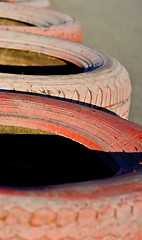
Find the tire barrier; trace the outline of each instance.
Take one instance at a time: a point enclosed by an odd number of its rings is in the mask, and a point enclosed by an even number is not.
[[[4,2],[5,3],[7,2],[21,5],[28,6],[32,6],[36,7],[45,8],[49,9],[50,7],[50,2],[47,0],[0,0],[0,2]]]
[[[25,33],[13,32],[2,30],[0,32],[0,46],[1,56],[0,65],[1,65],[0,72],[0,88],[3,89],[44,94],[61,98],[71,101],[75,101],[81,104],[88,104],[92,107],[96,106],[103,107],[117,114],[122,117],[127,119],[129,111],[131,95],[131,85],[128,73],[124,67],[115,59],[97,49],[93,49],[84,45],[60,39]]]
[[[15,4],[5,3],[0,2],[0,29],[5,29],[10,31],[25,32],[30,33],[47,36],[55,37],[64,39],[77,42],[80,43],[82,42],[82,29],[80,23],[75,19],[65,14],[56,11],[38,8],[28,6],[24,6]]]
[[[26,189],[14,189],[4,187],[0,189],[0,204],[1,208],[0,221],[0,239],[26,239],[34,240],[49,239],[53,240],[68,239],[76,239],[80,240],[93,239],[110,239],[129,239],[138,240],[142,238],[142,233],[141,229],[142,221],[141,211],[142,205],[142,172],[141,168],[142,150],[142,127],[116,116],[111,115],[103,111],[55,99],[49,98],[46,96],[37,96],[28,94],[16,93],[12,93],[6,91],[0,92],[0,125],[23,127],[41,130],[56,134],[76,141],[92,150],[98,150],[101,156],[104,160],[104,153],[108,154],[109,158],[105,161],[112,167],[115,174],[119,173],[123,171],[125,175],[115,176],[107,179],[92,181],[36,188]]]
[[[6,154],[4,160],[0,160],[0,240],[7,240],[116,240],[142,240],[142,213],[142,127],[127,120],[128,118],[131,96],[131,85],[128,72],[118,61],[102,51],[79,44],[82,40],[82,29],[80,23],[70,16],[54,11],[48,10],[50,3],[46,0],[33,0],[27,1],[9,0],[8,3],[0,2],[0,115],[0,132],[32,134],[46,134],[45,145],[42,144],[41,153],[38,145],[31,149],[31,140],[28,151],[33,155],[29,158],[25,152],[28,147],[28,142],[21,148],[22,158],[16,159],[15,149],[19,149],[19,145],[14,141],[14,148],[10,148],[10,144],[3,141],[1,147]],[[15,157],[11,162],[11,152]],[[60,150],[63,141],[63,151]],[[21,179],[25,181],[23,186]]]

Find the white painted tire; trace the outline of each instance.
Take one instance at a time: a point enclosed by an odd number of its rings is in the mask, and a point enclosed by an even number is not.
[[[45,76],[39,75],[28,75],[20,74],[0,73],[0,88],[3,89],[31,92],[50,95],[60,98],[67,99],[71,101],[76,101],[81,104],[89,104],[91,107],[96,106],[105,108],[117,114],[122,117],[127,119],[129,111],[131,95],[131,85],[129,75],[126,69],[115,59],[97,49],[93,49],[83,45],[60,39],[53,38],[37,35],[23,33],[4,31],[0,31],[0,48],[4,48],[15,49],[23,51],[28,51],[45,54],[53,57],[65,60],[74,64],[84,71],[82,73],[61,75],[49,75]]]

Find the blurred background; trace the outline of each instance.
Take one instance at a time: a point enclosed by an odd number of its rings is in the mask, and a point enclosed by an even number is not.
[[[89,46],[99,48],[103,50],[119,60],[126,68],[129,72],[132,84],[132,98],[129,119],[130,120],[141,125],[142,125],[142,58],[142,0],[76,0],[50,0],[52,9],[60,11],[68,14],[78,19],[82,25],[83,29],[83,43]]]

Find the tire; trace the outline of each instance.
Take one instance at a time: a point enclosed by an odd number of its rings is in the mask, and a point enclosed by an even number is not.
[[[47,0],[1,0],[1,2],[6,2],[22,5],[27,6],[31,6],[36,7],[45,8],[49,9],[50,7],[50,2]]]
[[[15,4],[5,3],[0,2],[0,14],[1,22],[0,24],[6,25],[6,26],[1,26],[0,25],[0,29],[5,29],[11,31],[24,32],[47,36],[55,37],[64,39],[77,42],[80,43],[82,42],[82,29],[80,23],[75,19],[65,14],[56,11],[38,8],[28,6],[24,6]],[[11,25],[18,25],[16,26],[7,26],[8,25],[6,24]]]
[[[91,181],[79,183],[51,186],[36,189],[26,190],[2,188],[0,190],[1,221],[0,222],[0,239],[28,239],[32,240],[49,239],[53,240],[66,239],[76,239],[80,240],[93,239],[111,239],[136,240],[141,239],[142,235],[141,227],[142,223],[141,208],[142,210],[142,172],[141,168],[142,146],[142,127],[118,117],[109,114],[100,110],[94,109],[63,101],[50,98],[23,94],[4,92],[0,92],[0,124],[13,126],[24,127],[42,130],[69,138],[80,143],[93,150],[98,150],[103,157],[104,153],[108,153],[107,163],[114,166],[119,169],[123,170],[126,174],[102,180]]]
[[[55,58],[59,60],[64,60],[71,63],[78,68],[70,72],[72,68],[69,64],[68,71],[64,73],[63,71],[57,71],[57,68],[62,69],[58,65],[56,69],[51,65],[52,70],[49,76],[47,72],[44,77],[37,67],[38,61],[37,64],[32,73],[25,73],[25,68],[20,71],[25,74],[19,74],[14,70],[7,70],[7,68],[1,68],[0,81],[0,89],[12,90],[45,94],[59,98],[63,98],[70,101],[75,101],[81,104],[88,104],[92,107],[97,106],[105,108],[124,118],[128,119],[131,95],[131,85],[129,75],[125,68],[115,59],[97,49],[93,49],[89,47],[68,41],[42,36],[24,33],[13,32],[1,30],[0,33],[0,49],[12,49],[29,52],[41,54]],[[6,56],[5,60],[6,62],[1,64],[9,64]],[[31,59],[38,59],[37,55]],[[13,59],[12,64],[16,61]],[[62,62],[58,63],[62,65]]]

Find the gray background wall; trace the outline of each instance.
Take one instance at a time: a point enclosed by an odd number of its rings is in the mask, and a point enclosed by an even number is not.
[[[132,97],[130,113],[129,120],[138,123],[142,125],[142,69],[142,0],[75,0],[50,0],[51,4],[51,8],[68,14],[76,18],[81,22],[83,29],[83,43],[92,47],[100,48],[119,60],[126,68],[129,72],[132,84]]]

